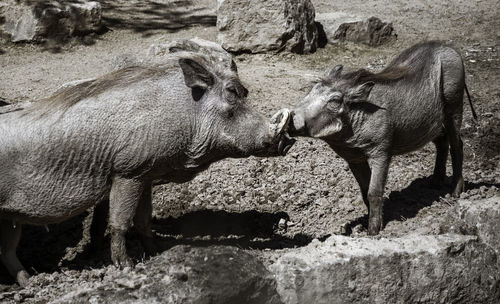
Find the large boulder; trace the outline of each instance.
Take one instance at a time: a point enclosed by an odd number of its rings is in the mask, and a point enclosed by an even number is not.
[[[116,56],[109,62],[109,70],[112,71],[135,65],[154,65],[158,64],[165,65],[177,65],[178,60],[177,56],[183,53],[198,53],[203,55],[214,64],[218,65],[223,69],[230,68],[237,71],[237,68],[232,55],[226,51],[217,43],[196,37],[189,39],[168,40],[164,42],[152,44],[145,55],[139,54],[133,54],[127,53]]]
[[[207,56],[211,61],[220,63],[223,68],[237,69],[234,61],[232,55],[222,48],[220,44],[196,37],[188,40],[186,39],[173,40],[166,43],[154,44],[150,46],[148,53],[150,57],[164,56],[170,54],[182,52],[189,52],[200,53]]]
[[[377,46],[392,40],[396,37],[393,27],[391,22],[385,22],[376,17],[371,17],[367,18],[346,13],[340,12],[334,13],[318,14],[316,20],[322,25],[328,42],[333,44],[346,41],[361,43],[372,46]]]
[[[244,52],[255,53],[286,50],[296,53],[311,53],[316,50],[318,42],[318,33],[315,22],[315,13],[314,8],[310,0],[250,0],[246,1],[236,0],[218,0],[217,19],[218,39],[224,49],[237,53]]]
[[[74,291],[50,303],[179,303],[201,304],[218,303],[280,304],[281,302],[276,290],[276,283],[273,277],[256,257],[242,250],[232,247],[215,246],[202,248],[198,248],[186,246],[179,246],[173,248],[137,267],[133,270],[118,273],[114,276],[105,277],[100,286],[89,288],[75,286]]]
[[[99,2],[89,1],[72,2],[60,1],[23,1],[9,0],[0,4],[0,18],[4,21],[0,26],[0,30],[9,36],[12,42],[30,41],[41,41],[47,38],[54,38],[63,39],[70,36],[86,34],[90,32],[98,32],[101,28],[101,6]]]
[[[284,303],[290,304],[307,303],[325,304],[348,303],[497,303],[500,298],[500,270],[496,263],[497,255],[491,248],[477,241],[477,237],[472,236],[452,235],[424,236],[414,235],[393,239],[355,238],[334,235],[322,243],[315,241],[303,248],[291,250],[280,256],[275,263],[269,266],[270,271],[274,274],[278,284],[278,290]]]
[[[441,226],[441,232],[447,232],[459,233],[466,235],[476,235],[484,243],[490,246],[500,255],[500,197],[495,196],[490,198],[474,201],[463,199],[459,200],[455,206],[448,211]]]

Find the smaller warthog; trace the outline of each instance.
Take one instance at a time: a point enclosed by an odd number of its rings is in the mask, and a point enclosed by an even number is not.
[[[0,111],[0,120],[0,258],[10,273],[23,285],[29,277],[16,255],[22,224],[42,225],[59,222],[74,216],[97,204],[109,207],[109,222],[111,238],[111,254],[114,265],[123,266],[133,263],[126,253],[125,234],[133,222],[147,251],[153,251],[151,224],[152,211],[151,190],[153,183],[186,182],[213,163],[226,157],[269,156],[284,155],[295,141],[285,135],[290,116],[289,111],[278,112],[270,122],[245,103],[248,92],[239,79],[234,62],[228,67],[203,54],[184,53],[177,56],[174,65],[132,66],[61,90],[45,100],[23,106]]]
[[[454,50],[437,42],[426,42],[411,47],[404,51],[379,73],[372,73],[364,69],[342,74],[342,66],[338,65],[333,68],[326,78],[315,85],[305,98],[295,106],[289,134],[297,136],[308,136],[323,139],[339,155],[346,160],[361,189],[362,197],[369,211],[368,234],[373,235],[379,233],[383,223],[383,194],[390,162],[392,156],[413,151],[432,141],[436,144],[437,152],[433,177],[434,182],[442,183],[446,175],[446,160],[450,147],[453,170],[454,195],[458,195],[463,191],[464,183],[462,175],[463,147],[460,135],[463,107],[463,97],[465,86],[463,62],[459,54]]]

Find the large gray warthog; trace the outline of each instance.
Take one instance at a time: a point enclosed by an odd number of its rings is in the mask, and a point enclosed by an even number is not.
[[[0,115],[0,206],[1,258],[3,263],[20,284],[26,284],[28,275],[16,256],[16,249],[21,233],[22,224],[45,224],[59,222],[76,215],[100,202],[105,206],[109,199],[109,218],[112,260],[117,266],[129,265],[131,261],[126,252],[125,233],[133,221],[141,236],[145,249],[152,248],[151,215],[151,186],[153,182],[186,182],[215,161],[228,157],[276,156],[285,154],[294,142],[284,134],[290,116],[287,111],[279,111],[270,122],[250,108],[245,102],[248,91],[239,80],[236,69],[222,66],[203,54],[183,53],[174,66],[136,66],[126,68],[63,90],[46,99]]]
[[[290,135],[307,136],[323,139],[339,155],[346,160],[360,187],[363,200],[369,211],[368,233],[373,235],[378,233],[382,227],[383,194],[390,162],[392,156],[416,150],[432,140],[436,146],[437,153],[433,177],[434,182],[441,183],[446,176],[446,164],[449,147],[453,168],[453,194],[458,195],[463,191],[464,185],[462,174],[463,148],[460,132],[463,108],[463,97],[465,86],[463,62],[459,54],[454,50],[437,42],[427,42],[410,47],[397,56],[385,69],[378,73],[372,73],[364,69],[342,74],[342,65],[335,66],[326,78],[316,84],[304,99],[298,103],[293,111]]]

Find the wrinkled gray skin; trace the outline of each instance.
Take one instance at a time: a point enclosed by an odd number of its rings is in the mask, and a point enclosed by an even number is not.
[[[151,226],[151,183],[182,182],[190,180],[211,163],[227,157],[276,156],[285,154],[294,142],[284,134],[290,114],[285,110],[276,114],[272,124],[245,104],[246,91],[234,70],[219,67],[201,54],[179,58],[179,65],[172,67],[130,67],[63,90],[46,100],[26,105],[23,109],[0,114],[0,215],[1,261],[21,285],[26,285],[29,276],[16,256],[16,249],[21,233],[22,224],[42,225],[59,222],[74,216],[99,203],[98,209],[109,204],[109,219],[112,261],[118,266],[130,265],[131,261],[126,252],[125,233],[132,223],[140,234],[146,251],[153,248]]]
[[[383,194],[392,155],[408,153],[420,148],[430,141],[434,141],[437,151],[432,183],[440,184],[444,181],[447,156],[450,148],[453,170],[454,196],[459,195],[463,191],[464,185],[462,174],[463,151],[460,130],[463,110],[464,70],[462,59],[456,51],[437,42],[429,42],[416,45],[404,51],[382,71],[376,74],[361,70],[342,74],[342,66],[335,66],[324,81],[316,84],[304,99],[298,103],[292,112],[293,117],[289,133],[293,136],[308,136],[322,139],[339,155],[346,160],[360,187],[363,200],[368,209],[369,215],[368,231],[370,235],[378,234],[383,224]]]

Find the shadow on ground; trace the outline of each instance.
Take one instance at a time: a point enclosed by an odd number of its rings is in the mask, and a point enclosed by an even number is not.
[[[277,233],[280,219],[289,219],[288,214],[284,212],[273,213],[254,211],[248,211],[240,213],[212,210],[202,210],[188,213],[177,218],[154,219],[153,226],[156,235],[155,240],[160,253],[176,245],[208,246],[213,245],[222,245],[233,246],[244,249],[276,249],[297,247],[307,245],[313,238],[302,234],[289,237]],[[69,269],[79,270],[103,267],[111,264],[109,245],[109,236],[105,238],[104,244],[94,251],[88,250],[88,224],[90,220],[87,213],[56,225],[48,225],[48,232],[45,227],[33,226],[24,226],[22,239],[18,248],[18,257],[31,275],[42,272],[47,273]],[[137,234],[132,228],[127,237],[127,246],[129,254],[137,261],[143,260],[145,255]],[[0,285],[9,285],[14,283],[4,267],[0,264]]]
[[[188,27],[197,25],[208,26],[216,26],[216,15],[205,7],[195,6],[190,0],[183,0],[168,2],[144,1],[140,1],[140,4],[135,1],[113,1],[103,0],[101,3],[103,11],[103,15],[102,20],[105,26],[112,29],[129,29],[141,33],[145,37],[152,35],[155,31],[160,30],[170,32],[175,32]]]
[[[390,193],[388,198],[384,202],[384,226],[391,221],[404,221],[408,219],[416,217],[420,210],[431,205],[452,192],[451,181],[449,177],[442,187],[436,188],[431,186],[431,176],[415,179],[410,185],[401,191],[394,191]],[[346,225],[344,235],[351,235],[353,232],[353,228],[361,224],[366,230],[368,226],[368,213]],[[500,184],[480,183],[473,183],[465,181],[465,191],[474,189],[478,189],[483,186],[488,187],[494,186],[498,188]]]
[[[107,0],[100,1],[102,9],[102,24],[101,29],[94,33],[74,33],[74,37],[68,37],[64,22],[55,22],[50,25],[46,39],[41,43],[42,50],[54,53],[60,53],[65,50],[64,46],[71,44],[94,45],[100,38],[100,36],[110,30],[127,29],[142,34],[143,38],[158,33],[166,32],[171,33],[194,26],[203,26],[208,27],[216,25],[216,16],[213,8],[208,8],[192,2],[188,0],[170,1],[151,1],[117,0],[115,1]],[[52,2],[48,2],[31,0],[23,0],[24,3],[33,7],[34,15],[40,15],[45,10],[54,6]],[[79,3],[79,0],[56,0],[61,3],[72,2]],[[0,48],[0,56],[5,52]]]
[[[24,225],[20,242],[17,250],[17,254],[21,262],[31,275],[41,272],[53,272],[59,270],[60,261],[69,253],[75,249],[82,238],[83,232],[83,222],[87,213],[81,215],[56,225],[40,226],[34,226]],[[14,282],[1,262],[0,265],[0,284],[11,284]]]
[[[276,233],[280,229],[279,224],[280,219],[289,220],[288,214],[284,212],[279,212],[273,213],[254,211],[254,210],[241,213],[237,213],[222,211],[204,210],[189,213],[178,218],[157,219],[154,224],[154,229],[161,238],[160,242],[168,247],[180,244],[189,244],[197,246],[220,245],[236,246],[245,249],[275,249],[290,248],[307,245],[312,240],[311,236],[300,234],[290,237]]]

